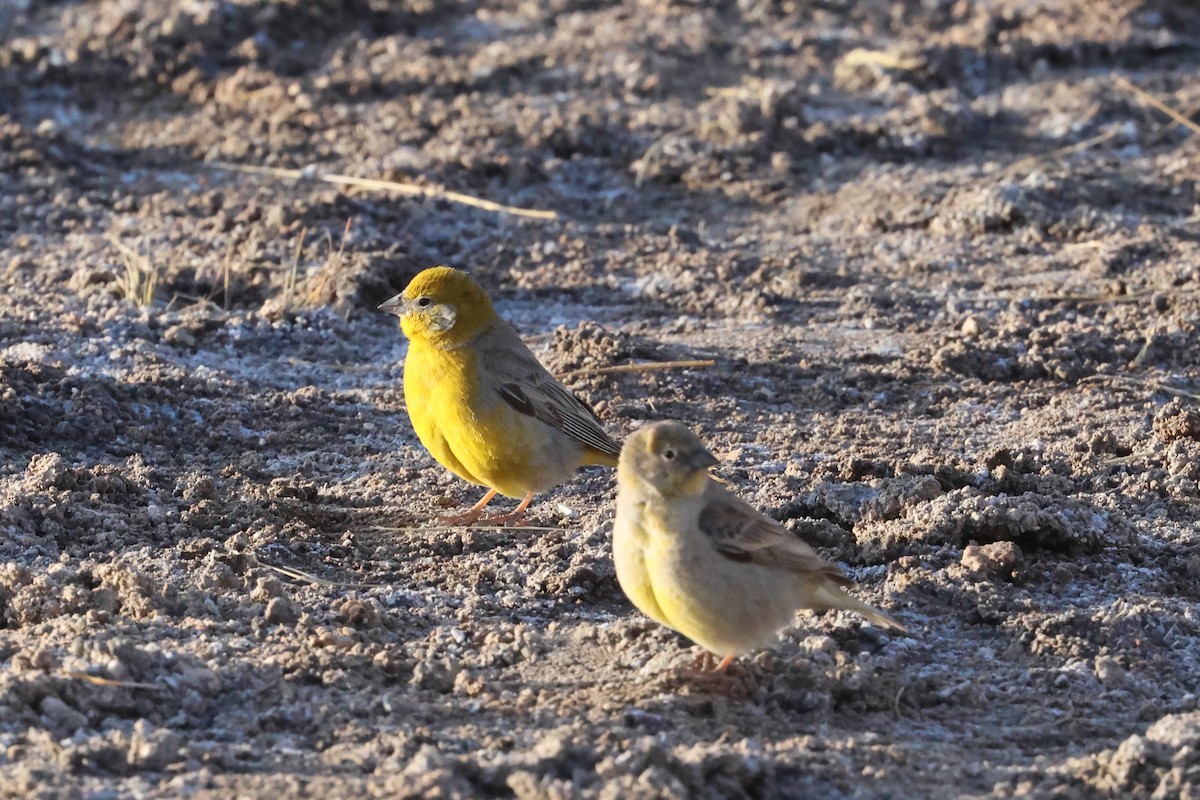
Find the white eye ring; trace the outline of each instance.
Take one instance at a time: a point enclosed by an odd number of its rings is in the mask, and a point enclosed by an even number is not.
[[[675,451],[672,449],[668,449],[662,452],[662,457],[667,460],[673,460],[676,455]]]
[[[418,307],[425,308],[430,306],[433,302],[431,298],[427,296],[423,296],[417,299],[417,303]]]

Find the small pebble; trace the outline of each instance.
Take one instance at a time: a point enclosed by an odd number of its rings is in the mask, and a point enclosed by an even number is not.
[[[1022,558],[1021,550],[1011,541],[1001,541],[981,546],[974,543],[969,544],[964,550],[961,559],[962,565],[969,570],[991,574],[1008,573],[1020,563]]]
[[[264,618],[269,622],[281,624],[288,624],[293,623],[298,619],[294,608],[289,600],[284,597],[280,596],[271,598],[267,604],[264,614]]]

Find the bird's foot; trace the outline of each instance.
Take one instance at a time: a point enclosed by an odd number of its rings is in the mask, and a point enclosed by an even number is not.
[[[527,510],[534,496],[534,492],[529,492],[512,512],[506,514],[502,514],[489,518],[489,523],[494,525],[506,527],[520,527],[526,523],[527,515]]]
[[[438,524],[448,526],[469,526],[481,523],[491,526],[518,527],[526,523],[527,516],[527,510],[533,498],[533,492],[528,493],[512,512],[493,515],[484,517],[484,509],[490,501],[498,492],[492,489],[480,501],[466,511],[459,514],[449,515],[438,518]]]
[[[464,527],[472,525],[478,522],[483,516],[483,511],[472,508],[460,513],[440,516],[436,518],[437,524],[441,526],[454,527]]]
[[[494,489],[490,489],[477,503],[467,510],[457,514],[445,515],[437,518],[437,524],[444,526],[468,526],[478,522],[483,515],[485,508],[498,492]]]
[[[495,515],[488,517],[486,521],[490,525],[505,527],[519,527],[523,525],[527,522],[527,513],[523,510],[518,509],[512,512]]]
[[[719,690],[731,687],[738,681],[738,676],[727,671],[735,658],[734,653],[728,653],[718,665],[713,654],[705,650],[698,654],[689,665],[678,670],[677,675],[690,683],[705,685]]]

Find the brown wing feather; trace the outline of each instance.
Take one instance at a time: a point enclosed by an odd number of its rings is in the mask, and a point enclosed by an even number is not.
[[[561,431],[582,444],[599,452],[615,457],[619,456],[620,446],[606,434],[591,408],[559,383],[536,359],[509,324],[500,320],[482,336],[479,342],[480,370],[493,378],[491,384],[500,397],[514,409]]]
[[[711,483],[706,493],[706,503],[700,514],[699,527],[712,541],[718,552],[732,560],[800,573],[819,573],[843,587],[853,583],[837,566],[820,557],[815,550],[778,522],[763,515],[747,503],[727,492],[715,483]]]

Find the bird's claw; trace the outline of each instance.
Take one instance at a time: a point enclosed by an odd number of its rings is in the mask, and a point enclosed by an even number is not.
[[[698,689],[704,693],[727,696],[732,698],[746,696],[753,682],[745,672],[740,669],[729,671],[729,667],[733,661],[733,655],[729,654],[718,664],[713,654],[705,651],[696,656],[688,665],[677,669],[675,673],[676,678],[685,683],[684,690]]]
[[[496,515],[487,519],[490,524],[505,527],[519,527],[525,524],[527,520],[527,514],[523,511],[514,511],[514,512]]]

